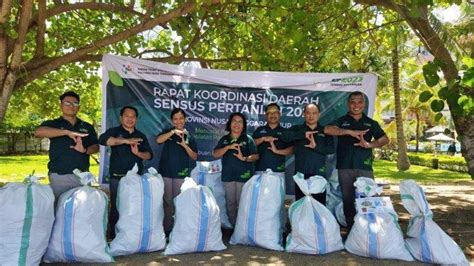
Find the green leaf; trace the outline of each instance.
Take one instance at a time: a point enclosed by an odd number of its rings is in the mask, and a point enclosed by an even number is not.
[[[438,84],[440,78],[439,77],[437,73],[438,69],[438,66],[435,64],[431,62],[429,62],[423,66],[423,75],[428,86],[432,87]]]
[[[114,71],[110,71],[108,72],[109,78],[112,84],[116,86],[121,87],[124,85],[123,80],[119,74],[116,72]]]
[[[469,102],[469,99],[467,95],[465,95],[461,96],[458,100],[458,103],[459,105],[463,105]]]
[[[443,114],[441,113],[437,113],[434,118],[436,120],[434,121],[439,121],[443,116]]]
[[[465,64],[468,68],[473,67],[474,67],[474,58],[468,57],[463,57],[462,60],[463,64]]]
[[[449,91],[448,87],[442,87],[438,92],[438,97],[441,99],[445,100],[447,99],[449,95]]]
[[[462,82],[462,83],[468,87],[474,87],[474,67],[471,67],[465,71],[463,75]]]
[[[435,112],[439,112],[443,110],[444,106],[444,101],[435,99],[431,103],[431,109]]]
[[[429,91],[423,91],[419,96],[419,101],[422,102],[426,102],[434,95]]]

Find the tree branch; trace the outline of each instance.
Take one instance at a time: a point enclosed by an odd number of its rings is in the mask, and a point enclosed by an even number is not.
[[[141,17],[145,15],[126,6],[123,6],[115,4],[98,3],[90,2],[85,3],[61,4],[57,5],[50,9],[46,10],[45,19],[55,16],[59,14],[76,10],[86,9],[90,10],[109,11],[127,13]],[[34,16],[31,20],[28,27],[30,28],[36,24],[38,24],[39,18],[38,16]]]
[[[154,5],[153,0],[146,0],[144,7],[145,5],[145,13],[144,17],[145,19],[149,19],[152,13],[153,7]]]
[[[22,58],[23,49],[26,38],[26,34],[28,29],[28,22],[31,16],[33,5],[33,0],[24,0],[21,8],[21,12],[17,30],[18,34],[18,38],[16,40],[14,45],[12,57],[10,65],[10,69],[15,72],[21,64]]]
[[[0,31],[0,95],[3,90],[3,86],[7,72],[7,59],[10,53],[8,48],[9,38],[5,31],[5,24],[8,20],[11,11],[11,7],[12,3],[11,0],[3,0],[1,4],[0,17]]]
[[[2,25],[8,21],[8,17],[11,11],[12,0],[4,0],[1,2],[0,19],[0,25]],[[2,30],[3,32],[3,29]]]
[[[139,53],[138,56],[140,58],[142,58],[143,55],[153,53],[162,53],[166,54],[170,56],[174,56],[174,54],[173,54],[167,50],[158,48],[157,49],[145,50]]]
[[[145,59],[148,60],[157,62],[176,63],[178,64],[184,62],[190,62],[194,61],[196,62],[208,64],[209,63],[226,62],[239,61],[248,60],[252,57],[248,56],[244,57],[235,57],[225,58],[211,59],[192,57],[182,58],[178,56],[169,56],[171,57],[155,58],[149,58]]]
[[[36,41],[36,49],[34,57],[36,58],[41,57],[44,55],[44,39],[46,27],[45,21],[46,17],[45,15],[46,9],[46,0],[38,0],[38,11],[37,22],[38,28],[37,26]]]
[[[160,24],[166,23],[173,19],[184,15],[192,11],[196,8],[196,4],[193,2],[188,2],[168,13],[139,24],[133,27],[118,33],[96,41],[89,45],[85,46],[67,54],[58,57],[52,58],[44,65],[33,69],[29,63],[25,66],[27,70],[32,70],[20,77],[24,81],[20,84],[27,84],[38,77],[50,71],[58,68],[63,65],[80,60],[84,56],[90,54],[108,45],[122,41],[143,31],[151,29],[157,25]],[[214,5],[218,3],[218,1],[213,1]],[[15,89],[20,86],[15,85]]]

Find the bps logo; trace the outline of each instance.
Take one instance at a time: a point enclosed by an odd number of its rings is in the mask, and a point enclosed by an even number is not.
[[[132,71],[132,69],[131,65],[127,64],[129,65],[124,65],[126,64],[122,65],[122,70],[124,74],[129,74],[127,73]]]
[[[362,86],[363,76],[354,76],[352,77],[342,78],[332,79],[331,82],[331,86],[352,86],[356,85],[357,86]]]

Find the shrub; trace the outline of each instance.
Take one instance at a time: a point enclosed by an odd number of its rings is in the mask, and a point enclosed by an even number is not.
[[[425,153],[419,153],[409,152],[408,155],[411,164],[416,165],[424,166],[432,168],[433,166],[433,160],[436,159],[438,160],[438,169],[442,169],[460,172],[468,172],[468,168],[466,163],[463,157],[459,157],[446,155],[440,155],[434,156],[433,154]],[[377,149],[376,153],[380,159],[391,161],[397,161],[398,152],[388,149]]]
[[[430,141],[429,143],[424,144],[424,152],[428,153],[432,153],[436,150],[435,149],[434,143],[433,145]]]
[[[433,159],[438,159],[438,168],[443,169],[461,172],[468,172],[468,168],[466,163],[463,157],[456,157],[444,155],[433,156],[432,154],[418,153],[409,153],[408,156],[411,163],[415,165],[419,165],[429,167],[433,167]]]

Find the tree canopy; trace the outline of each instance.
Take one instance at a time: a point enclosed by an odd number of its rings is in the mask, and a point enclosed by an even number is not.
[[[390,61],[395,27],[408,27],[434,59],[422,68],[426,84],[436,89],[423,92],[419,100],[428,102],[434,111],[439,112],[444,106],[448,106],[461,139],[463,154],[474,174],[474,126],[472,122],[474,69],[472,44],[471,21],[467,20],[456,25],[444,25],[432,15],[433,9],[462,1],[404,0],[309,1],[305,0],[286,1],[277,0],[221,1],[217,0],[177,1],[98,1],[86,2],[33,0],[13,1],[3,0],[0,16],[0,120],[3,124],[8,106],[13,112],[6,115],[9,122],[14,120],[14,113],[20,110],[31,116],[55,116],[56,95],[67,89],[79,90],[92,106],[83,110],[92,121],[100,119],[98,95],[99,79],[97,73],[98,63],[105,52],[172,63],[196,61],[203,67],[223,69],[317,72],[375,72],[381,79],[381,86],[388,84],[387,73],[391,68]],[[463,4],[464,13],[469,12],[469,5]]]

